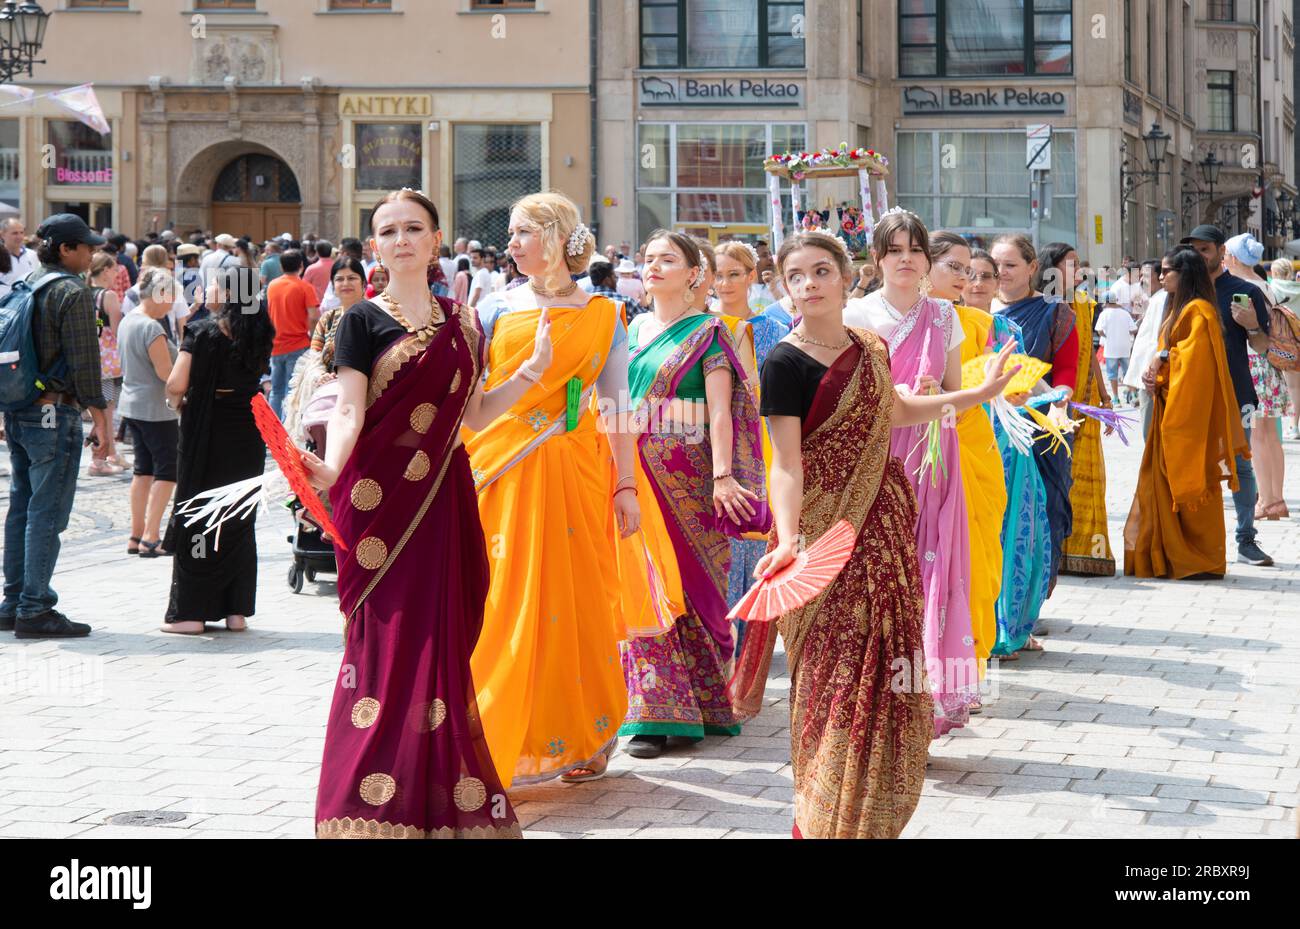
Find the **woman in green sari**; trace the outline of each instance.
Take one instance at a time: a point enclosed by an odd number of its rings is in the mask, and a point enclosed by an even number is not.
[[[629,386],[638,440],[637,489],[643,512],[641,533],[623,543],[619,553],[624,605],[630,627],[665,632],[629,639],[622,657],[630,704],[620,735],[633,735],[627,751],[635,757],[657,757],[672,738],[693,742],[708,734],[739,734],[726,687],[734,645],[726,598],[731,557],[730,540],[750,531],[768,531],[771,519],[766,503],[760,427],[755,394],[729,330],[721,319],[693,308],[695,292],[703,283],[702,258],[696,243],[682,234],[659,231],[651,235],[645,254],[645,284],[655,310],[634,320],[629,331]]]

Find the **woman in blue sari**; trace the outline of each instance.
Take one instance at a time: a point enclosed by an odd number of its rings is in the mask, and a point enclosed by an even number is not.
[[[1016,324],[1021,330],[1021,343],[1024,353],[1053,365],[1048,380],[1053,389],[1065,391],[1066,398],[1052,405],[1049,417],[1069,439],[1068,404],[1073,392],[1079,361],[1079,338],[1071,305],[1062,301],[1052,300],[1033,289],[1032,282],[1037,266],[1035,250],[1029,240],[1021,235],[1004,235],[995,239],[991,251],[999,276],[999,295],[993,313]],[[1050,596],[1056,582],[1066,538],[1071,535],[1073,519],[1070,498],[1072,484],[1071,453],[1068,447],[1052,443],[1040,434],[1035,437],[1034,457],[1046,492],[1047,514],[1051,529],[1051,547],[1046,596]]]

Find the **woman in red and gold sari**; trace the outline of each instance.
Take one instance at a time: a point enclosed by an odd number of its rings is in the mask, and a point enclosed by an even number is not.
[[[509,253],[530,283],[483,299],[476,309],[488,340],[489,388],[510,380],[533,351],[539,316],[549,317],[555,335],[551,368],[499,418],[466,437],[484,530],[490,540],[491,581],[483,632],[471,661],[485,732],[503,785],[526,785],[560,777],[572,783],[603,777],[627,702],[619,661],[619,643],[625,636],[616,562],[617,535],[635,532],[640,519],[634,476],[632,436],[618,422],[627,397],[627,332],[618,304],[605,297],[588,295],[573,281],[572,274],[587,267],[596,243],[571,200],[554,192],[521,198],[511,210]]]
[[[510,380],[487,392],[481,386],[483,336],[471,309],[431,295],[425,276],[442,240],[435,206],[417,191],[390,193],[374,211],[372,247],[391,274],[385,291],[348,309],[338,326],[334,350],[341,395],[327,433],[325,460],[302,453],[315,485],[328,490],[340,538],[335,540],[345,651],[328,722],[316,812],[318,838],[416,838],[519,837],[519,825],[490,758],[478,714],[469,658],[482,624],[488,585],[488,562],[467,455],[460,441],[461,424],[482,426],[506,410],[546,371],[550,360],[549,326],[542,317],[532,358]]]
[[[753,349],[735,341],[725,320],[700,310],[696,297],[707,281],[706,260],[694,239],[660,229],[651,235],[645,249],[645,284],[655,310],[634,320],[630,334],[629,390],[638,428],[638,495],[647,502],[642,536],[621,546],[620,569],[627,604],[645,603],[644,591],[662,581],[675,624],[659,635],[630,638],[623,653],[629,707],[619,734],[633,736],[627,752],[639,758],[657,757],[673,738],[693,743],[708,734],[735,735],[740,732],[726,690],[734,644],[727,602],[732,539],[750,530],[766,531],[771,524],[765,496],[761,435],[754,389],[742,353]]]
[[[816,540],[841,520],[848,520],[857,535],[853,553],[839,576],[809,603],[774,622],[784,638],[791,678],[791,756],[794,769],[796,838],[897,838],[919,800],[933,727],[933,708],[923,657],[921,575],[914,530],[918,510],[911,483],[899,460],[890,456],[891,430],[939,419],[947,412],[968,410],[1000,393],[1016,370],[1002,371],[1011,348],[1003,351],[980,388],[936,395],[900,396],[894,388],[886,345],[872,332],[845,328],[842,313],[853,270],[840,239],[813,231],[786,238],[778,253],[778,271],[802,321],[768,356],[762,374],[762,406],[771,434],[774,456],[770,480],[775,523],[774,546],[758,565],[756,575],[769,576],[794,560],[798,538]],[[734,685],[738,698],[764,687],[773,629],[748,632]]]

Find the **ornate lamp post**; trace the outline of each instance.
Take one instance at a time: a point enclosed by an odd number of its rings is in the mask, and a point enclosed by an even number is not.
[[[0,82],[8,82],[18,75],[25,73],[31,77],[34,64],[45,64],[44,60],[37,58],[43,45],[50,15],[34,0],[26,0],[20,3],[15,0],[6,0],[0,11]]]

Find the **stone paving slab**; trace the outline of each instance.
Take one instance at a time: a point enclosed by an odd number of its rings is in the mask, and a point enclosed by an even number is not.
[[[1005,836],[1032,838],[1294,837],[1296,794],[1300,786],[1300,597],[1300,523],[1261,523],[1261,543],[1279,562],[1272,570],[1233,565],[1221,583],[1063,578],[1044,611],[1046,651],[992,669],[984,710],[970,726],[934,742],[924,793],[904,836],[921,838]],[[63,643],[0,641],[0,837],[310,837],[319,757],[341,646],[334,585],[326,579],[296,595],[287,588],[289,519],[280,511],[259,519],[259,612],[244,635],[213,628],[202,637],[179,639],[159,633],[171,566],[124,555],[128,478],[83,478],[54,583],[66,612],[97,627],[90,639]],[[735,739],[710,737],[692,750],[647,762],[617,755],[606,779],[582,785],[546,784],[511,792],[527,836],[537,838],[781,838],[791,832],[788,679],[779,651],[763,712]],[[1142,449],[1107,440],[1111,546],[1118,548]],[[167,828],[107,825],[110,815],[137,810],[182,811],[188,818]],[[1288,465],[1300,469],[1300,443],[1288,442]]]

